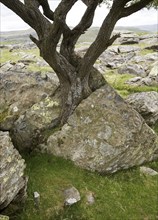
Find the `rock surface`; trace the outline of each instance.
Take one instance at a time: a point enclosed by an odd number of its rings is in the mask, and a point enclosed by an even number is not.
[[[36,103],[40,101],[50,95],[54,93],[58,86],[58,80],[56,76],[52,73],[55,77],[49,78],[51,77],[47,77],[47,79],[43,79],[40,72],[32,73],[10,71],[8,72],[1,72],[0,77],[0,115],[1,113],[0,122],[0,129],[5,130],[10,130],[13,126],[14,122],[18,119],[20,115],[24,114],[24,112]]]
[[[127,99],[126,100],[130,105],[140,113],[145,120],[147,124],[152,125],[158,124],[158,92],[150,91],[152,92],[142,92],[129,95]]]
[[[158,175],[158,172],[150,168],[143,166],[140,167],[140,172],[143,174],[153,176]]]
[[[9,136],[9,132],[1,132],[0,130],[0,171],[1,169],[0,178],[0,185],[1,189],[0,194],[0,210],[4,209],[6,207],[14,200],[18,198],[19,202],[23,201],[26,195],[27,180],[24,176],[25,162],[22,158],[18,152],[14,147]]]
[[[69,188],[65,190],[64,191],[65,200],[64,203],[66,206],[70,206],[76,203],[81,200],[80,194],[78,190],[74,187],[70,187],[72,188]]]
[[[72,160],[77,166],[93,171],[97,171],[101,173],[112,173],[118,171],[116,170],[124,169],[150,161],[158,157],[158,138],[152,129],[150,129],[139,114],[124,102],[124,101],[110,86],[106,85],[96,91],[92,94],[78,106],[72,116],[69,118],[68,123],[63,126],[61,131],[56,132],[48,138],[46,152]]]

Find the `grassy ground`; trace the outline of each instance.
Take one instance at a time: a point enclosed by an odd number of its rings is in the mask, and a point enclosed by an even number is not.
[[[127,84],[126,81],[130,79],[135,77],[135,75],[129,74],[119,74],[115,71],[109,71],[105,73],[105,78],[117,91],[122,97],[125,97],[132,93],[139,92],[155,91],[158,92],[158,87],[156,86],[136,86]]]
[[[50,155],[40,154],[34,154],[30,155],[25,155],[27,166],[26,172],[29,177],[28,194],[28,198],[22,213],[16,215],[14,219],[21,220],[72,220],[139,220],[155,220],[157,215],[157,184],[158,178],[155,176],[145,176],[140,174],[139,168],[135,168],[125,171],[119,172],[115,174],[107,176],[101,176],[98,174],[82,170],[76,167],[69,161],[54,157]],[[81,192],[81,201],[71,207],[63,207],[63,190],[73,185]],[[40,206],[38,210],[35,208],[33,200],[33,192],[35,191],[39,192],[41,197],[40,202]],[[86,202],[86,194],[89,192],[93,192],[95,197],[95,203],[89,206]],[[146,165],[158,171],[158,162],[154,162]]]

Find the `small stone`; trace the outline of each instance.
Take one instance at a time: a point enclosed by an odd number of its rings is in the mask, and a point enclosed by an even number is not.
[[[90,206],[91,205],[94,204],[95,200],[94,197],[94,193],[93,192],[89,192],[89,194],[88,192],[86,196],[87,202]]]
[[[34,199],[35,207],[38,208],[39,208],[40,198],[40,194],[38,192],[34,192]]]
[[[140,168],[140,172],[143,174],[153,176],[158,175],[158,172],[152,169],[147,167],[141,166]]]
[[[80,194],[78,190],[74,187],[73,187],[66,189],[64,192],[65,199],[64,203],[66,206],[70,206],[74,204],[74,203],[78,203],[76,202],[80,201],[81,197],[80,199]]]

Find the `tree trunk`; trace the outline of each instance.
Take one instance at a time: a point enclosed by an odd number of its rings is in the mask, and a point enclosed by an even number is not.
[[[75,109],[80,103],[83,99],[87,98],[91,93],[105,84],[105,80],[98,70],[93,67],[85,74],[80,71],[79,73],[78,69],[79,71],[79,63],[81,59],[81,57],[76,58],[75,65],[71,64],[64,56],[57,52],[53,53],[52,52],[54,48],[52,47],[51,49],[51,43],[50,41],[46,39],[46,41],[41,44],[39,48],[40,49],[40,53],[41,55],[44,59],[53,69],[57,75],[59,79],[60,85],[61,110],[58,120],[53,121],[52,124],[51,128],[60,125],[62,126],[68,119]],[[76,64],[77,62],[78,64],[77,66]]]
[[[92,92],[104,85],[105,85],[106,82],[104,78],[97,69],[93,68],[90,73],[90,75],[88,78],[87,76],[82,80],[78,77],[74,79],[74,81],[70,83],[71,82],[66,81],[60,82],[60,87],[63,89],[60,89],[61,105],[61,110],[58,121],[58,124],[62,126],[68,119],[75,109],[80,103],[83,99],[87,98]]]

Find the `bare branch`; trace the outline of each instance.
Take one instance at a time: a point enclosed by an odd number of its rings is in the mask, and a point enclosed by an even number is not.
[[[47,18],[53,21],[54,19],[54,13],[50,8],[48,1],[49,0],[37,0],[40,5],[42,6],[44,14]]]
[[[95,40],[91,45],[85,54],[81,62],[79,67],[79,71],[83,78],[84,78],[84,75],[81,74],[86,74],[86,72],[89,72],[96,60],[107,47],[114,41],[116,36],[111,38],[111,35],[116,23],[119,19],[123,9],[127,2],[129,2],[129,0],[114,0],[111,9],[103,22],[102,26],[101,26],[98,34]],[[119,7],[119,11],[118,9]]]
[[[115,40],[121,36],[121,34],[119,33],[114,35],[109,39],[108,44],[108,46],[111,46]]]
[[[23,4],[23,3],[18,0],[14,0],[14,5],[12,1],[13,0],[0,0],[1,4],[2,2],[3,4],[14,12],[20,17],[28,24],[32,27],[34,26],[34,24],[32,16],[29,16],[30,11],[29,11],[28,7]]]
[[[37,0],[24,0],[25,5],[27,5],[29,7],[33,7],[38,8],[39,6],[39,4]]]
[[[32,35],[29,36],[32,41],[38,46],[36,47],[40,47],[39,40],[38,40]]]
[[[59,21],[64,21],[68,12],[69,12],[72,7],[78,0],[62,0],[56,9],[54,13],[54,19],[61,20]]]
[[[90,4],[88,6],[80,22],[72,31],[74,33],[75,33],[80,36],[80,34],[84,33],[84,31],[85,31],[91,26],[93,21],[94,15],[96,8],[98,5],[100,1],[101,0],[96,0],[94,1]]]
[[[154,1],[152,0],[140,0],[140,1],[135,3],[128,7],[124,8],[124,10],[122,12],[121,17],[125,17],[130,15],[140,10],[145,7],[152,2]]]
[[[82,0],[83,3],[87,6],[88,6],[95,0]],[[99,0],[99,4],[101,4],[103,1],[104,0]]]
[[[35,0],[25,0],[25,4],[18,0],[14,0],[14,5],[12,0],[0,0],[0,2],[17,14],[20,17],[29,25],[36,31],[40,39],[45,35],[48,30],[50,26],[50,22],[42,15],[38,8],[39,3]]]

